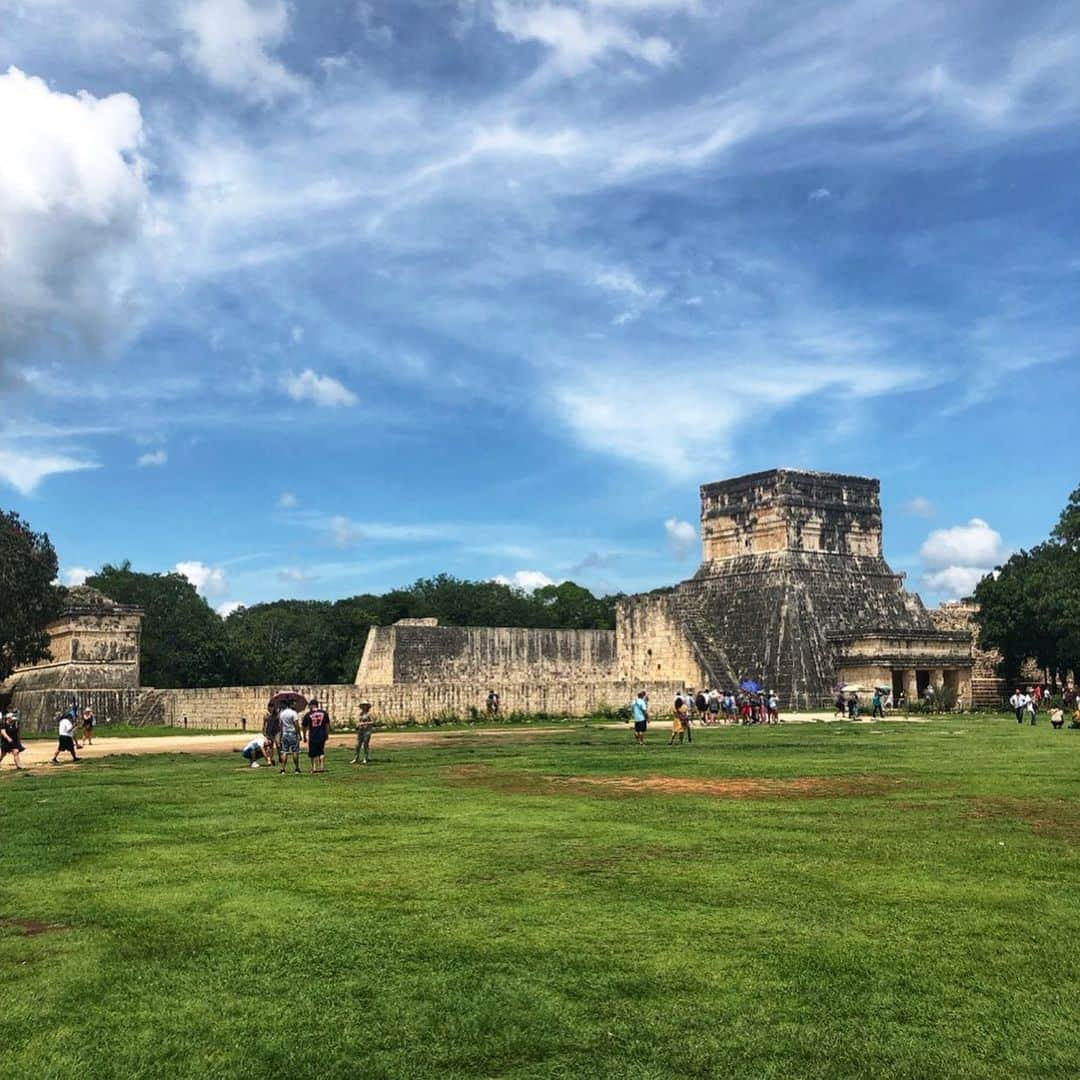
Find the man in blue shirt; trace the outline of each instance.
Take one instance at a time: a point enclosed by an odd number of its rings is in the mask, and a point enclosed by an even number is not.
[[[631,707],[632,719],[634,724],[635,744],[643,745],[648,719],[648,700],[646,690],[641,690],[633,702]]]

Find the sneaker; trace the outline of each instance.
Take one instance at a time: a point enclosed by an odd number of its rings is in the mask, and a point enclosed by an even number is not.
[[[281,775],[284,775],[286,771],[285,768],[281,768],[279,772],[280,772]]]
[[[255,769],[260,768],[260,764],[257,762],[252,762],[250,766],[250,768]]]

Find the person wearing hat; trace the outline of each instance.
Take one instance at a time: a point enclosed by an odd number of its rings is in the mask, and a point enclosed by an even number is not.
[[[20,753],[26,749],[21,742],[19,724],[17,714],[9,712],[4,715],[0,724],[0,764],[9,753],[11,755],[16,769],[22,771]]]
[[[96,719],[92,708],[88,706],[83,709],[81,715],[82,734],[83,742],[87,745],[92,745],[92,737]]]
[[[311,762],[311,773],[325,772],[325,748],[330,729],[331,719],[327,710],[321,708],[317,700],[311,699],[302,721],[302,726],[304,738],[308,745],[308,755]]]
[[[369,763],[369,749],[371,736],[375,728],[375,723],[371,716],[371,703],[364,702],[359,705],[360,714],[357,721],[356,734],[356,749],[351,764],[361,764],[365,765]]]

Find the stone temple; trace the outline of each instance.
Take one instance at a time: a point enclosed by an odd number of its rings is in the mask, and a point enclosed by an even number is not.
[[[504,710],[575,716],[626,703],[643,687],[660,703],[681,689],[733,688],[750,678],[777,692],[782,709],[827,707],[839,684],[892,687],[894,698],[920,699],[928,686],[949,690],[964,707],[972,703],[973,669],[979,662],[975,687],[979,703],[1000,703],[1000,687],[986,654],[973,650],[970,611],[957,604],[930,612],[883,559],[879,481],[855,476],[777,469],[705,485],[701,489],[702,563],[693,577],[672,587],[620,600],[614,631],[441,626],[430,618],[371,628],[354,684],[296,688],[324,703],[338,717],[354,717],[358,703],[367,700],[388,723],[482,713],[489,689],[498,689]],[[73,590],[64,616],[50,627],[52,659],[18,672],[0,690],[0,701],[21,708],[29,729],[47,724],[73,698],[112,720],[229,728],[256,722],[275,686],[163,690],[140,686],[138,663],[140,611],[115,604],[91,590]]]
[[[777,469],[706,485],[701,488],[702,564],[695,575],[669,591],[629,598],[620,607],[619,662],[626,676],[639,681],[669,675],[689,680],[694,686],[733,687],[746,678],[758,679],[776,692],[785,707],[818,707],[827,701],[838,683],[886,686],[914,701],[931,685],[950,688],[961,702],[970,703],[973,659],[970,632],[939,629],[917,595],[905,590],[903,577],[893,572],[883,558],[879,481],[855,476]]]

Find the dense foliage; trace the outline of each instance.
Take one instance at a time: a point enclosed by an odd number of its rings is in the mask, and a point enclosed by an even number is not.
[[[1034,658],[1040,667],[1059,672],[1080,670],[1080,487],[1072,493],[1050,538],[1030,551],[1023,551],[1013,556],[994,574],[983,579],[976,588],[975,597],[980,609],[977,617],[983,643],[1000,651],[1003,656],[1003,674],[1015,675],[1026,658]]]
[[[58,568],[57,557],[47,534],[34,532],[16,513],[0,511],[0,680],[7,678],[16,667],[43,659],[48,655],[49,642],[45,627],[60,612],[62,590],[54,584]]]
[[[143,573],[132,571],[129,561],[117,566],[106,564],[98,574],[87,579],[86,584],[121,603],[137,605],[144,610],[141,649],[141,680],[144,685],[159,688],[228,685],[233,667],[227,636],[222,621],[185,577],[178,573]]]
[[[444,625],[582,629],[614,627],[615,596],[598,597],[570,581],[529,592],[499,583],[462,581],[445,573],[381,595],[366,594],[336,601],[281,600],[236,610],[223,623],[183,576],[176,574],[138,574],[126,563],[119,567],[108,566],[86,583],[121,602],[137,604],[145,609],[142,662],[144,684],[160,687],[189,686],[343,683],[353,681],[370,626],[390,624],[402,618],[436,617]]]

